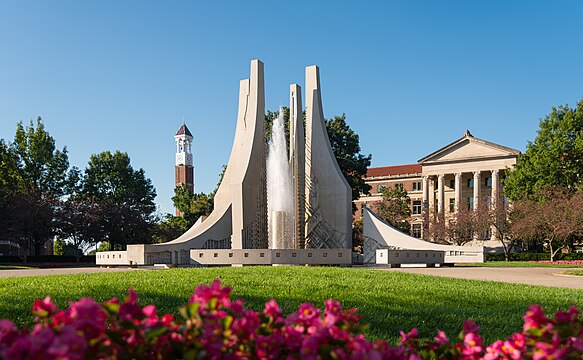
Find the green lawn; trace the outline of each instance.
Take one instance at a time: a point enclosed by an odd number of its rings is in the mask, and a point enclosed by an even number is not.
[[[512,261],[508,262],[502,261],[493,261],[491,262],[477,263],[455,264],[456,267],[539,267],[562,268],[583,268],[583,265],[558,264],[540,263],[536,262],[520,261]]]
[[[568,271],[565,271],[564,274],[569,275],[583,276],[583,270],[572,270]]]
[[[288,315],[306,300],[321,307],[327,298],[339,299],[345,307],[357,307],[370,327],[366,334],[368,339],[386,339],[396,341],[399,331],[418,327],[422,336],[426,338],[433,337],[438,328],[453,336],[457,335],[464,319],[471,318],[479,324],[487,340],[491,342],[498,338],[504,338],[521,327],[523,314],[531,303],[543,304],[545,311],[554,313],[559,308],[565,309],[574,304],[583,307],[583,291],[567,289],[453,279],[378,270],[328,267],[254,267],[232,268],[218,268],[180,269],[118,273],[84,274],[61,276],[8,278],[0,279],[0,318],[9,318],[20,324],[30,324],[32,319],[30,312],[32,301],[50,294],[62,308],[69,302],[88,295],[100,301],[115,297],[123,297],[129,287],[134,287],[143,304],[155,304],[161,313],[176,312],[178,307],[185,304],[197,284],[210,282],[216,278],[233,287],[233,298],[243,298],[251,309],[262,310],[265,302],[272,298],[276,299]]]

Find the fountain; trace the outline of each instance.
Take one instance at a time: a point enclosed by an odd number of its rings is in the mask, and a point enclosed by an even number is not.
[[[294,248],[293,244],[294,204],[293,197],[292,179],[288,161],[284,124],[284,116],[283,109],[280,108],[279,114],[273,123],[271,138],[269,145],[266,167],[268,220],[268,227],[269,247],[272,249],[287,249]]]

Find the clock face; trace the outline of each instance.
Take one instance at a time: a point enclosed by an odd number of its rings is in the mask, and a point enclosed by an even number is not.
[[[186,154],[186,162],[184,162],[188,165],[191,165],[192,163],[192,155],[190,154]]]
[[[176,164],[179,165],[184,164],[184,159],[185,161],[184,154],[185,153],[177,153],[176,156]]]

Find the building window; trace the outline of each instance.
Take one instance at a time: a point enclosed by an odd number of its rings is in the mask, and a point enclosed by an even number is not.
[[[486,187],[491,187],[492,185],[492,177],[486,177],[485,179],[485,183],[484,181]]]
[[[233,257],[233,253],[229,253],[229,257]]]
[[[277,258],[281,257],[281,253],[277,252],[276,255]]]
[[[417,238],[421,238],[421,224],[413,224],[412,227],[412,236]]]
[[[378,193],[382,193],[385,189],[386,191],[387,185],[385,184],[379,184],[378,187]]]
[[[473,178],[469,178],[467,181],[467,187],[469,188],[473,188],[474,186],[474,182]]]
[[[413,182],[413,186],[412,190],[415,191],[422,191],[422,182]]]
[[[455,189],[455,179],[450,179],[450,183],[449,186],[451,189]]]
[[[470,196],[468,199],[468,210],[472,210],[474,207],[474,200],[473,196]]]
[[[265,253],[260,253],[260,257],[265,257]]]
[[[325,251],[323,254],[324,259],[325,258],[327,258],[327,254]]]
[[[245,258],[249,257],[249,253],[244,253],[244,257],[247,257]]]
[[[218,253],[214,253],[214,256],[215,258],[218,257]]]
[[[421,200],[414,200],[413,203],[413,209],[412,214],[415,215],[420,215],[421,213]]]
[[[312,253],[310,251],[308,254],[308,257],[312,257]]]
[[[297,257],[297,253],[293,252],[295,253],[292,253],[292,257],[295,257],[293,258]]]
[[[455,212],[455,198],[450,198],[449,201],[449,212],[451,213]]]

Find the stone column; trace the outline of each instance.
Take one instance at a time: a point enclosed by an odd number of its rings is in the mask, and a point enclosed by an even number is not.
[[[422,236],[424,239],[428,239],[429,219],[429,176],[423,176],[422,181],[423,186],[422,190],[423,192],[422,205],[423,227],[423,232]]]
[[[492,180],[491,199],[491,203],[493,210],[498,205],[499,199],[499,170],[497,169],[492,171]]]
[[[474,175],[473,181],[474,181],[473,197],[474,199],[473,209],[476,210],[478,209],[480,193],[481,183],[481,175],[480,171],[475,171],[473,175]]]
[[[445,176],[444,174],[440,174],[439,176],[438,174],[438,213],[440,217],[443,215],[444,211],[444,180]]]
[[[462,173],[456,173],[455,176],[455,190],[454,188],[455,194],[455,212],[457,213],[460,209],[461,194],[462,182]]]

